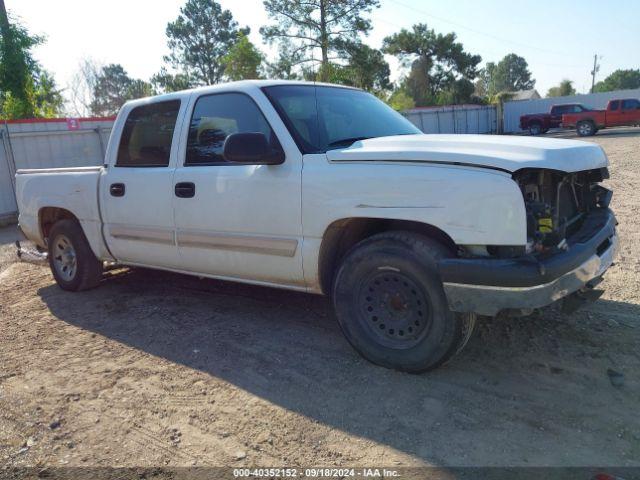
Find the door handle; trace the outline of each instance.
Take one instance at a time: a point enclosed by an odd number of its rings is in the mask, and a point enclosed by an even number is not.
[[[176,196],[180,198],[191,198],[195,196],[195,184],[191,182],[180,182],[175,185],[174,191]]]
[[[121,197],[125,195],[125,184],[123,183],[113,183],[112,185],[111,183],[109,190],[111,195],[115,197]]]

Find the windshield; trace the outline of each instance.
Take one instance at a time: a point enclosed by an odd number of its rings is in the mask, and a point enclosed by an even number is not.
[[[356,89],[307,85],[281,85],[262,88],[276,109],[303,153],[322,153],[333,148],[346,147],[358,140],[370,138],[397,135],[421,134],[421,131],[401,115],[371,94]]]

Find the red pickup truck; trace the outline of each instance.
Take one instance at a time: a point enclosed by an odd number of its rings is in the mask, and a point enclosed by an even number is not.
[[[640,100],[636,99],[618,99],[609,101],[606,110],[592,110],[579,113],[567,113],[562,116],[562,127],[575,128],[579,136],[588,136],[595,135],[599,129],[616,126],[640,126]]]
[[[553,105],[548,113],[528,114],[520,116],[520,128],[523,130],[528,130],[533,135],[538,135],[546,132],[551,128],[556,128],[560,127],[563,114],[583,112],[589,110],[581,104],[561,104],[557,105]]]

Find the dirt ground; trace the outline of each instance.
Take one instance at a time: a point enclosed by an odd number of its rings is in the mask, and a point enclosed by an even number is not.
[[[97,290],[69,294],[56,287],[46,266],[16,261],[10,244],[0,248],[0,465],[19,466],[374,466],[640,466],[640,130],[604,130],[591,140],[603,146],[611,161],[611,180],[622,245],[619,260],[605,278],[603,299],[583,310],[565,317],[553,306],[529,318],[485,320],[465,351],[453,362],[429,374],[415,376],[382,369],[363,361],[343,339],[326,298],[137,269],[112,273]],[[3,244],[12,242],[16,230],[4,229],[0,235]]]

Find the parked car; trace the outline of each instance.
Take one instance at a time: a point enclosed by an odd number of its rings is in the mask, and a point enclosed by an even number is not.
[[[539,135],[545,133],[552,128],[557,128],[561,126],[563,114],[572,113],[581,113],[589,109],[580,104],[561,104],[559,105],[553,105],[550,109],[548,113],[526,114],[520,117],[520,129],[529,131],[531,135]]]
[[[564,114],[562,118],[562,126],[569,128],[576,128],[576,131],[579,136],[591,136],[596,134],[598,130],[608,127],[621,126],[640,126],[640,100],[636,99],[618,99],[609,101],[605,110],[593,110],[577,113]]]
[[[20,225],[26,236],[47,251],[52,274],[62,290],[79,291],[99,286],[104,262],[161,269],[195,275],[329,295],[346,338],[360,354],[376,364],[411,372],[433,369],[460,351],[472,334],[477,315],[524,314],[563,298],[567,306],[598,295],[593,289],[612,262],[617,248],[616,221],[609,207],[611,192],[599,184],[607,175],[608,160],[599,145],[577,141],[482,135],[427,135],[375,97],[358,89],[313,83],[276,81],[242,81],[127,102],[120,110],[110,136],[104,166],[17,171],[17,191]]]

